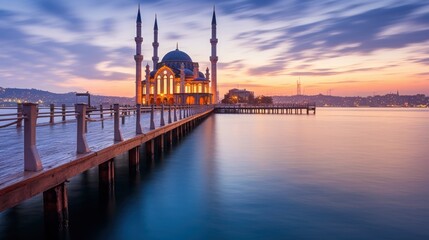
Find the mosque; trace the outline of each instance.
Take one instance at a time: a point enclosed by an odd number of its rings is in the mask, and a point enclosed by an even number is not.
[[[152,71],[147,63],[145,69],[145,78],[143,81],[141,67],[143,59],[141,52],[141,45],[143,41],[141,34],[141,23],[140,6],[137,15],[135,40],[136,44],[136,54],[134,58],[136,62],[136,104],[146,104],[144,105],[154,104],[158,105],[165,104],[212,104],[218,102],[217,81],[217,63],[218,59],[217,55],[216,46],[218,41],[216,37],[216,18],[215,9],[213,9],[212,23],[212,35],[210,40],[211,46],[211,54],[210,58],[211,66],[211,73],[207,66],[204,73],[200,71],[200,67],[198,62],[194,62],[188,54],[182,51],[176,45],[176,49],[167,53],[159,63],[158,50],[159,45],[158,40],[158,29],[157,18],[155,17],[154,27],[153,58],[153,68]]]

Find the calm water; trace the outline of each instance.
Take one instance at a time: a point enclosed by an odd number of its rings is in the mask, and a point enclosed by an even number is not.
[[[93,169],[72,179],[68,185],[70,214],[70,228],[68,233],[62,233],[61,237],[73,239],[297,239],[429,239],[429,111],[416,109],[318,109],[317,116],[271,115],[216,115],[207,119],[184,139],[149,166],[142,158],[139,175],[129,174],[126,155],[115,159],[116,169],[115,195],[102,192],[98,185],[98,169]],[[42,207],[42,197],[38,196],[14,208],[0,214],[0,239],[41,238],[45,237]]]

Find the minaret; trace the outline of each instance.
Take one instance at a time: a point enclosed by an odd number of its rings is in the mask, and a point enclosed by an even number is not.
[[[136,45],[136,54],[134,58],[136,62],[136,104],[141,104],[142,102],[142,85],[141,66],[143,59],[143,55],[141,55],[141,45],[143,41],[143,39],[141,36],[141,23],[140,6],[139,4],[136,25],[136,35],[135,39]]]
[[[145,101],[147,105],[149,105],[150,99],[150,72],[149,63],[148,65],[147,63],[145,72],[146,74],[146,91],[145,100],[147,101]]]
[[[207,80],[210,80],[210,76],[209,69],[207,66],[206,71],[206,72],[205,76]]]
[[[212,103],[214,104],[218,102],[217,83],[217,63],[218,59],[217,55],[216,46],[218,42],[218,40],[216,37],[216,24],[217,26],[216,20],[215,7],[213,8],[212,25],[212,36],[210,40],[211,46],[211,54],[210,58],[211,64],[211,88],[213,96]]]
[[[159,60],[158,53],[158,49],[159,45],[158,40],[158,30],[157,17],[155,14],[154,31],[154,42],[152,43],[153,47],[153,58],[152,56],[153,64],[153,68],[156,72],[157,68],[157,65]]]

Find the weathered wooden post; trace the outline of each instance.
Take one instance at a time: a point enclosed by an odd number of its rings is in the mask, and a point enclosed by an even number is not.
[[[68,202],[67,191],[65,183],[61,183],[61,184],[48,190],[43,193],[44,211],[45,219],[48,220],[46,224],[53,223],[60,229],[68,228],[68,223],[69,219],[68,212]]]
[[[177,120],[177,112],[176,114],[177,110],[176,112],[177,108],[177,107],[175,104],[174,109],[174,122],[178,121]]]
[[[165,146],[164,139],[164,134],[159,135],[156,139],[156,141],[158,146],[157,148],[159,149],[156,149],[160,152],[163,152],[164,150],[164,144]]]
[[[129,155],[129,166],[130,172],[137,172],[139,169],[139,160],[140,156],[139,152],[140,150],[140,146],[138,146],[133,148],[128,151]],[[138,114],[138,110],[137,108],[137,112]]]
[[[114,193],[114,179],[115,175],[114,166],[114,159],[111,159],[99,165],[99,180],[101,191],[106,193],[110,195]]]
[[[143,132],[141,126],[141,104],[137,104],[136,107],[136,134],[142,134]]]
[[[54,108],[55,108],[54,104],[50,104],[50,120],[49,122],[50,124],[54,124]]]
[[[150,130],[154,130],[155,129],[154,116],[154,106],[152,103],[151,108],[150,123]]]
[[[119,125],[120,117],[120,109],[119,104],[114,104],[114,141],[123,141],[123,138],[120,129],[120,123]]]
[[[80,104],[76,104],[76,108],[77,116],[76,115],[77,123],[77,152],[78,154],[82,154],[90,152],[87,142],[86,137],[86,130],[85,132],[86,126],[86,105],[81,103]]]
[[[171,112],[171,105],[169,105],[168,112],[168,124],[171,124],[172,123]]]
[[[164,116],[164,105],[161,105],[161,113],[160,126],[164,126],[165,125]]]
[[[110,105],[110,116],[113,116],[113,112],[111,111],[113,111],[113,107],[114,106]]]
[[[148,160],[153,161],[154,159],[155,144],[153,143],[155,142],[154,139],[152,139],[145,142],[146,152],[146,153]]]
[[[23,103],[23,114],[25,118],[24,123],[24,171],[39,171],[43,169],[42,165],[38,151],[36,145],[36,133],[37,111],[37,104],[31,103]]]
[[[66,120],[66,105],[64,104],[62,104],[62,109],[61,107],[62,111],[62,122],[65,122]]]
[[[17,106],[17,128],[20,128],[22,125],[22,103],[18,103]]]
[[[181,121],[182,117],[182,111],[183,107],[181,106],[179,106],[179,118]]]

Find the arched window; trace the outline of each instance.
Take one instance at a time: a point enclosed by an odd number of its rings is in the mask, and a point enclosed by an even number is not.
[[[173,92],[174,87],[173,80],[173,75],[170,75],[169,78],[169,93],[172,94],[173,94],[174,90]]]
[[[203,92],[202,88],[202,84],[198,84],[198,93],[202,93]]]
[[[142,89],[143,87],[143,94],[146,94],[146,84],[143,84]]]
[[[163,78],[163,93],[166,94],[167,94],[167,88],[168,90],[167,86],[168,88],[167,83],[168,85],[167,80],[167,75],[164,75]],[[166,72],[165,70],[164,72]]]
[[[150,94],[154,94],[154,85],[151,84],[150,87]]]
[[[180,84],[176,84],[176,93],[180,93],[181,89],[180,91]]]
[[[191,87],[188,83],[185,87],[185,93],[190,93],[191,89]]]
[[[158,75],[157,80],[157,94],[160,94],[161,92],[161,76]]]

